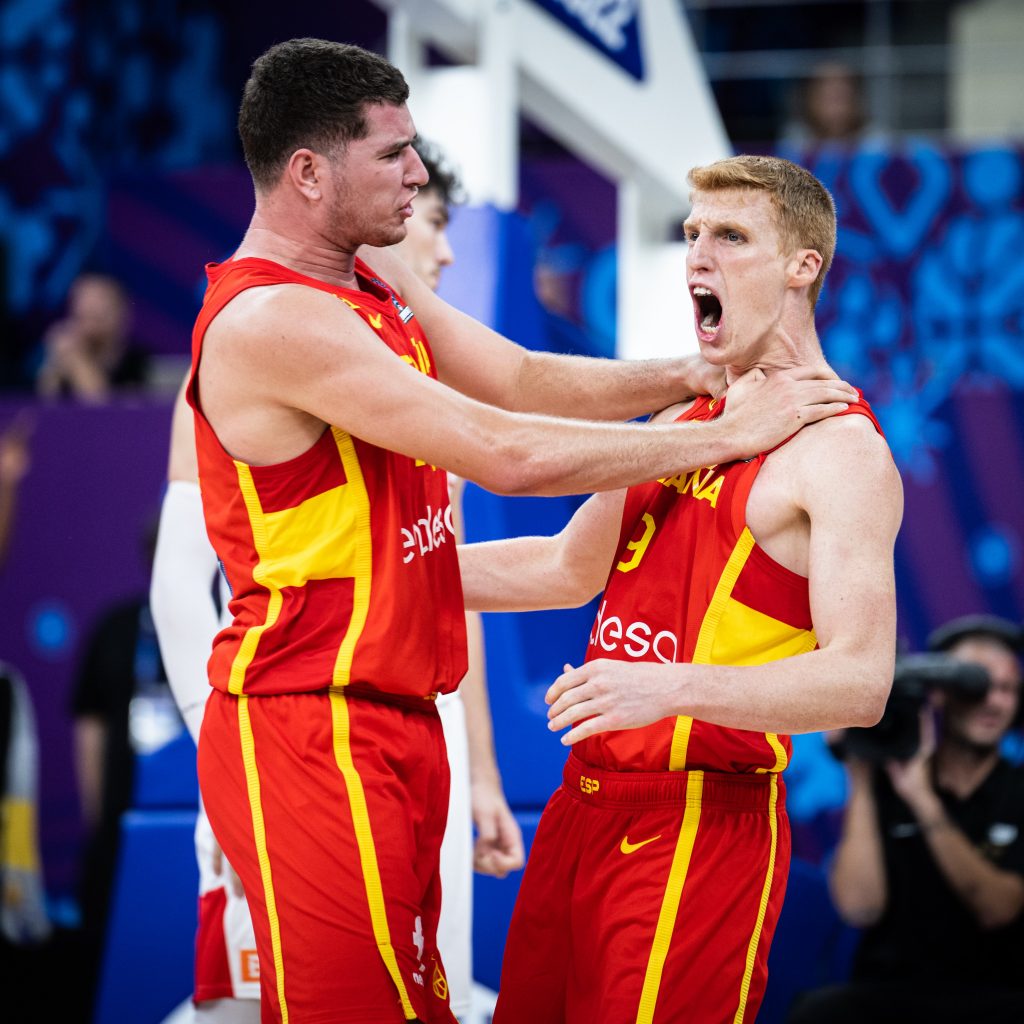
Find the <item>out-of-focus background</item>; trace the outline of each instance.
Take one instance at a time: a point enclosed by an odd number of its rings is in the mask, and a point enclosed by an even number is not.
[[[0,652],[21,696],[22,741],[6,745],[30,771],[39,856],[26,861],[47,925],[6,939],[3,964],[31,1005],[69,1006],[68,990],[87,987],[75,971],[87,813],[72,754],[73,722],[85,713],[122,716],[134,753],[109,930],[99,955],[96,1021],[157,1022],[190,991],[196,879],[190,832],[197,799],[191,745],[155,694],[160,656],[144,613],[154,525],[164,484],[172,397],[188,364],[191,326],[204,290],[204,264],[228,257],[245,229],[254,201],[233,121],[250,63],[273,42],[304,35],[353,42],[389,55],[411,80],[410,108],[422,134],[440,144],[467,186],[450,231],[456,257],[440,293],[527,347],[617,358],[695,350],[679,227],[687,209],[686,169],[736,151],[780,153],[808,166],[834,193],[840,216],[839,250],[819,306],[819,330],[828,359],[876,408],[905,481],[906,513],[897,548],[900,646],[917,652],[935,626],[963,613],[992,613],[1020,623],[1024,609],[1024,61],[1024,4],[1016,0],[352,0],[307,7],[232,0],[6,0],[0,10]],[[544,727],[542,693],[563,662],[581,660],[594,607],[574,611],[485,617],[490,691],[505,787],[528,837],[559,776],[564,751]],[[788,780],[799,870],[813,875],[831,851],[845,794],[842,773],[818,736],[798,737]],[[797,917],[823,889],[783,912],[763,1017],[770,1024],[794,990],[840,971],[846,941],[838,927],[819,936],[816,959],[800,941]],[[581,499],[499,499],[470,486],[465,512],[470,539],[559,529]],[[478,878],[475,947],[478,981],[497,989],[504,934],[517,882]],[[137,687],[120,704],[86,703],[83,678],[103,671],[118,643]],[[91,315],[108,344],[92,366],[82,365],[68,332]]]

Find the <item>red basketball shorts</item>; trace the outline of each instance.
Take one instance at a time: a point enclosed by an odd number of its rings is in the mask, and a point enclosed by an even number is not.
[[[506,942],[495,1024],[752,1024],[766,988],[768,951],[783,900],[790,853],[789,826],[784,810],[784,785],[776,775],[741,775],[704,772],[620,773],[595,770],[570,755],[561,787],[552,797],[540,820]]]
[[[314,693],[239,698],[214,690],[208,701],[199,743],[198,766],[203,802],[218,841],[244,884],[258,949],[262,1021],[298,1024],[390,1024],[415,1019],[434,1024],[453,1024],[444,970],[435,943],[440,902],[439,853],[448,806],[448,766],[440,722],[433,704],[410,706],[358,698],[336,689]]]

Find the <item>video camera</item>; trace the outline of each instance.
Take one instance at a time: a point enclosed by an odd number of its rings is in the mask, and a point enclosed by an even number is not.
[[[943,653],[903,655],[897,659],[891,692],[881,719],[876,725],[865,728],[854,727],[846,729],[841,739],[831,745],[832,752],[838,759],[855,758],[871,762],[904,761],[912,757],[920,746],[920,711],[932,691],[942,691],[960,701],[973,702],[983,700],[991,682],[987,670],[980,665],[959,661]]]

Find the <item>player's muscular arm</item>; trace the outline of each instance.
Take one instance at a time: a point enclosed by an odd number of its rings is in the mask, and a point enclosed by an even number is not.
[[[577,607],[594,597],[603,587],[616,550],[625,491],[596,494],[581,506],[559,534],[552,536],[531,536],[459,546],[459,555],[466,608],[484,611],[514,611]]]
[[[895,610],[893,548],[902,513],[902,484],[884,443],[865,418],[852,416],[815,427],[816,437],[802,438],[803,457],[795,468],[794,497],[809,520],[808,565],[812,619],[820,648],[810,653],[758,666],[652,665],[599,660],[566,672],[548,690],[550,726],[557,730],[587,718],[562,740],[570,743],[603,730],[639,727],[679,713],[729,727],[779,733],[795,733],[874,724],[881,715],[891,685],[895,654]]]
[[[212,641],[218,629],[218,617],[212,594],[212,584],[217,572],[217,558],[207,537],[199,489],[192,411],[184,399],[184,384],[175,403],[172,421],[167,490],[163,498],[150,587],[150,606],[172,693],[193,738],[197,743],[203,712],[210,689],[206,668]]]
[[[424,375],[397,357],[355,313],[331,295],[295,285],[245,292],[225,308],[208,330],[200,372],[201,398],[206,415],[229,453],[248,462],[269,464],[301,453],[329,422],[369,442],[445,468],[498,493],[550,495],[608,490],[737,457],[744,449],[757,450],[765,435],[782,437],[805,417],[818,419],[842,408],[847,392],[828,384],[793,380],[773,390],[773,380],[758,389],[769,409],[758,409],[756,400],[747,401],[746,414],[721,423],[654,426],[572,420],[509,412],[475,400]]]
[[[188,381],[187,375],[178,390],[172,415],[171,440],[168,463],[168,480],[172,481],[177,480],[198,483],[198,470],[193,418],[193,413],[185,398]]]
[[[467,395],[508,410],[598,420],[625,420],[701,394],[719,395],[725,388],[724,370],[712,366],[696,355],[647,360],[616,360],[563,355],[531,351],[512,342],[447,304],[411,272],[396,252],[366,248],[359,253],[401,292],[415,310],[430,340],[441,380]]]
[[[493,611],[519,611],[579,607],[591,599],[604,587],[618,544],[625,490],[597,493],[580,506],[560,533],[553,536],[529,536],[458,546],[465,604],[470,609]],[[684,412],[687,403],[681,403],[654,415],[650,423],[670,423]]]

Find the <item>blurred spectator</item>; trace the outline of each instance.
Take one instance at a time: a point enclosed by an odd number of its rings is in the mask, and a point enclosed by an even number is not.
[[[26,411],[16,417],[13,422],[0,433],[0,568],[4,564],[10,544],[20,484],[30,467],[29,438],[33,423]]]
[[[42,342],[41,363],[36,374],[36,391],[43,397],[72,397],[88,402],[102,402],[117,390],[142,388],[148,381],[150,361],[147,351],[134,342],[130,334],[131,320],[128,297],[122,285],[114,277],[88,273],[77,278],[69,291],[67,317],[50,326]]]
[[[88,639],[73,691],[71,710],[74,721],[75,767],[86,831],[86,840],[79,882],[79,900],[82,918],[81,968],[84,981],[82,996],[87,1009],[95,996],[106,933],[120,842],[120,819],[133,800],[135,753],[146,753],[173,738],[184,727],[170,691],[146,594],[140,594],[105,609]],[[155,542],[155,526],[146,532],[143,556],[151,566]]]
[[[12,666],[0,661],[0,983],[6,992],[21,991],[29,966],[37,961],[25,958],[24,950],[39,946],[50,936],[51,928],[46,909],[38,841],[38,735],[30,692],[20,673]],[[21,413],[0,434],[0,569],[4,564],[12,536],[18,491],[30,464],[28,439],[33,425],[28,412]]]
[[[37,831],[38,741],[34,709],[28,687],[15,667],[0,662],[0,958],[5,964],[11,947],[36,945],[48,938],[51,930],[46,910]]]
[[[806,994],[795,1002],[788,1024],[844,1024],[869,1020],[874,1024],[926,1020],[934,1024],[967,1021],[983,1024],[1024,1020],[1024,919],[1024,770],[1000,757],[1000,743],[1018,721],[1021,708],[1021,629],[1013,623],[990,616],[971,616],[948,623],[931,636],[930,649],[985,668],[991,685],[984,697],[970,702],[946,692],[937,728],[931,707],[922,712],[920,748],[906,760],[877,764],[846,756],[851,792],[829,880],[837,911],[848,924],[865,929],[855,955],[851,983]]]
[[[864,100],[861,80],[849,67],[839,62],[828,61],[818,65],[804,82],[798,96],[797,115],[785,127],[779,142],[783,144],[802,147],[826,143],[852,144],[878,132],[870,124]]]

